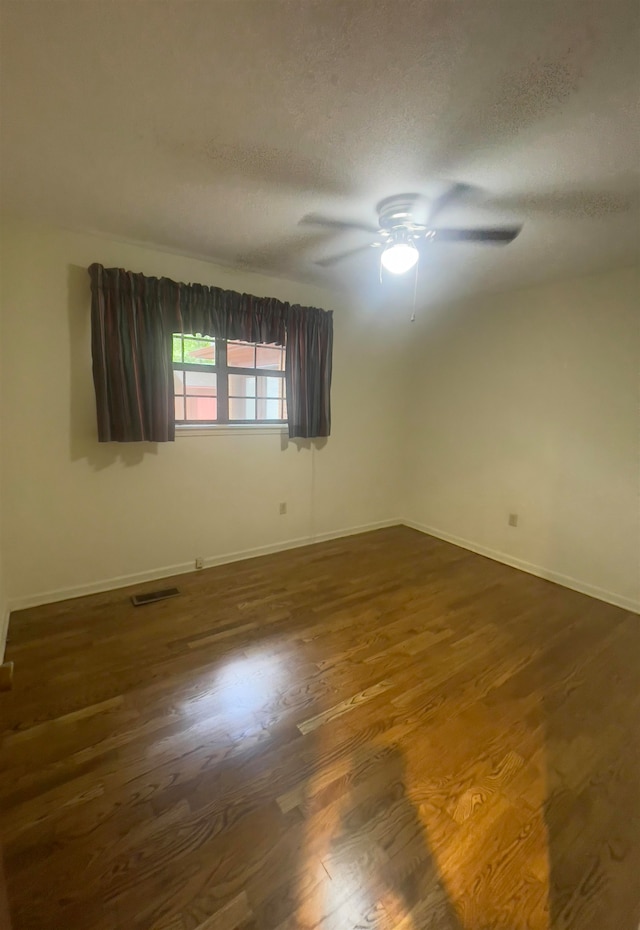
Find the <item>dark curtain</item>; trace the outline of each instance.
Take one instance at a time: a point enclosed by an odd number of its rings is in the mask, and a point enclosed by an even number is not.
[[[330,393],[333,325],[331,312],[291,305],[279,301],[196,284],[184,284],[93,264],[89,269],[92,291],[92,351],[99,441],[173,441],[175,434],[171,336],[174,332],[197,333],[213,337],[287,346],[286,371],[289,429],[290,438],[330,435]]]
[[[175,437],[175,430],[172,361],[172,329],[166,316],[160,310],[160,284],[158,280],[94,264],[89,268],[92,290],[92,305],[91,318],[93,371],[97,411],[98,437],[100,442],[172,441]]]
[[[171,321],[172,332],[199,333],[206,336],[257,343],[285,345],[285,330],[287,305],[273,298],[258,298],[251,295],[196,284],[186,285],[163,279],[163,305]]]
[[[286,359],[286,385],[289,433],[290,438],[299,437],[308,438],[329,436],[331,424],[330,395],[332,368],[333,323],[332,314],[318,309],[293,306],[289,308],[287,322]]]

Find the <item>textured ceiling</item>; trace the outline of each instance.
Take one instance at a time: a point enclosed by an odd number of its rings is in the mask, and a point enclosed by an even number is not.
[[[633,0],[446,0],[376,0],[145,2],[8,0],[2,4],[2,205],[5,209],[73,228],[88,229],[279,275],[362,287],[376,282],[377,256],[373,250],[332,269],[320,270],[313,260],[367,241],[366,233],[336,233],[297,225],[310,211],[371,222],[378,199],[404,190],[436,195],[452,180],[474,185],[470,196],[441,216],[442,225],[524,220],[523,234],[507,248],[434,244],[421,262],[421,280],[435,298],[528,284],[543,279],[637,260],[640,241],[638,101],[640,82],[639,4]]]

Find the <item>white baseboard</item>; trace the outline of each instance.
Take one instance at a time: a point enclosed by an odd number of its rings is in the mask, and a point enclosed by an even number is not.
[[[470,540],[409,520],[390,519],[315,535],[290,539],[281,542],[205,558],[203,565],[207,568],[318,543],[401,524],[512,567],[630,611],[640,614],[640,601],[624,597],[546,568],[513,557],[506,553],[492,549]],[[136,573],[103,579],[81,585],[28,595],[9,600],[8,608],[0,619],[0,663],[4,654],[10,612],[152,581],[195,571],[191,561]]]
[[[10,610],[8,606],[6,607],[0,604],[0,664],[2,664],[4,660],[9,624],[10,614]]]
[[[194,571],[194,562],[190,561],[141,572],[102,579],[85,584],[27,595],[9,600],[10,611],[15,611],[116,589]],[[203,567],[208,568],[229,563],[345,537],[400,524],[400,520],[391,519],[334,531],[286,540],[276,543],[205,558]]]
[[[586,583],[574,578],[552,570],[514,557],[501,551],[492,549],[470,540],[456,536],[434,527],[428,526],[408,520],[402,520],[404,525],[429,535],[528,573],[635,613],[640,613],[640,600],[631,599]]]

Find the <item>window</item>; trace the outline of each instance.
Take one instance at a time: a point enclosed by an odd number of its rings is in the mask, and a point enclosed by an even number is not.
[[[284,362],[285,354],[284,347],[231,341],[186,334],[173,334],[173,369],[176,424],[229,424],[266,423],[281,424],[287,421]]]

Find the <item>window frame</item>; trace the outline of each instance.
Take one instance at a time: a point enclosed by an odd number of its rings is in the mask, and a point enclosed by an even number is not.
[[[257,378],[262,377],[278,377],[286,380],[286,348],[273,343],[250,343],[243,340],[229,340],[219,337],[210,337],[187,333],[175,333],[171,336],[199,338],[215,344],[214,364],[200,363],[174,362],[172,356],[172,371],[180,371],[209,372],[216,375],[217,420],[191,420],[185,419],[175,420],[176,429],[186,429],[191,430],[200,429],[207,430],[219,428],[250,427],[276,427],[281,429],[287,427],[289,419],[229,419],[229,376],[235,374],[255,377],[257,390]],[[254,347],[255,358],[257,363],[257,347],[277,348],[282,350],[285,363],[285,369],[281,370],[232,366],[227,365],[227,343],[249,345]],[[174,390],[174,397],[183,396],[185,401],[184,409],[186,415],[186,400],[189,395],[175,395]],[[286,381],[284,383],[283,401],[286,405]],[[258,397],[256,392],[256,414]],[[184,342],[182,355],[184,359]]]

